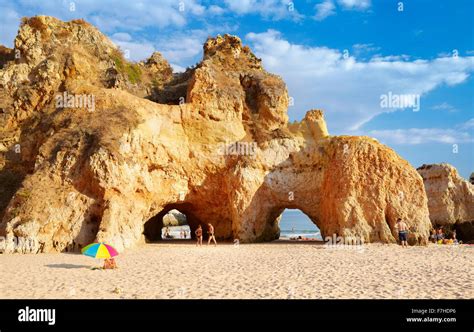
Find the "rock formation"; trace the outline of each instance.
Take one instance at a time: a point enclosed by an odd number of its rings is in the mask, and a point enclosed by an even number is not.
[[[466,241],[470,241],[474,240],[474,185],[462,178],[454,167],[448,164],[444,164],[423,165],[417,169],[423,179],[428,200],[428,205],[431,221],[434,226],[455,226],[459,239]]]
[[[21,56],[5,63],[0,71],[0,86],[3,92],[0,141],[4,147],[1,157],[0,237],[4,235],[6,252],[43,252],[75,250],[95,240],[110,242],[120,250],[141,242],[159,239],[164,215],[174,208],[185,214],[192,231],[201,223],[213,223],[218,238],[245,242],[270,241],[279,238],[278,220],[285,207],[300,209],[319,227],[323,236],[359,237],[365,242],[396,242],[396,232],[394,227],[397,217],[405,218],[410,228],[410,244],[425,244],[431,227],[426,196],[421,175],[392,150],[369,137],[329,136],[321,110],[310,110],[301,122],[288,124],[288,93],[282,78],[264,71],[260,60],[236,37],[228,35],[208,39],[204,46],[203,61],[181,74],[171,74],[165,59],[155,53],[149,60],[136,64],[128,62],[108,39],[92,26],[81,20],[63,22],[51,17],[39,16],[24,20],[15,41],[15,50]],[[27,246],[15,245],[14,239],[30,239]],[[71,97],[71,103],[57,103]]]
[[[175,209],[170,211],[163,217],[163,222],[164,226],[180,226],[187,225],[186,216],[182,213]]]

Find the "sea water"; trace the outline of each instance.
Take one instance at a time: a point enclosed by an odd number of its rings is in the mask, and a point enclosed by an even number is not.
[[[309,217],[299,210],[290,209],[286,209],[283,213],[279,224],[280,228],[280,238],[283,239],[298,237],[299,236],[313,239],[322,240],[322,238],[318,228],[309,218]]]
[[[191,231],[189,226],[188,225],[185,225],[181,226],[168,226],[168,230],[170,235],[171,235],[172,239],[191,239]],[[166,240],[165,235],[165,231],[166,227],[162,227],[162,239]],[[185,237],[181,237],[184,235],[181,231],[185,231]]]

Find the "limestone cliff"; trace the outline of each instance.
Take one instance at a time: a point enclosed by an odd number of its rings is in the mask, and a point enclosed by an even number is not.
[[[424,181],[425,188],[428,199],[428,205],[431,222],[436,226],[454,226],[458,231],[458,237],[465,241],[470,241],[474,240],[474,185],[462,178],[454,167],[448,164],[433,164],[431,165],[424,165],[418,168],[418,171],[421,175]]]
[[[107,241],[121,250],[141,242],[159,239],[164,215],[174,208],[185,214],[192,231],[201,223],[213,223],[219,239],[238,239],[242,242],[269,241],[279,237],[278,219],[285,208],[301,208],[321,230],[323,236],[359,237],[366,242],[380,241],[388,243],[396,241],[395,220],[401,216],[410,226],[410,243],[426,244],[430,228],[427,200],[421,176],[391,149],[368,137],[329,136],[321,110],[311,110],[300,123],[287,124],[288,93],[282,79],[265,71],[260,60],[236,37],[228,35],[208,39],[204,46],[203,61],[183,74],[172,74],[166,61],[158,53],[146,61],[136,64],[128,62],[111,42],[96,29],[84,21],[63,22],[54,18],[39,16],[25,20],[14,43],[20,57],[6,62],[0,72],[0,86],[2,90],[1,137],[1,213],[0,236],[6,236],[6,251],[37,252],[75,250],[95,240]],[[32,239],[32,245],[22,247],[13,245],[16,238]],[[76,97],[88,98],[94,102],[78,104]],[[73,103],[57,103],[71,96]]]

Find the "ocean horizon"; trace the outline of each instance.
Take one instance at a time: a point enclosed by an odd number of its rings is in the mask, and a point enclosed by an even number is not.
[[[310,220],[308,216],[301,211],[296,209],[286,209],[282,214],[280,222],[280,238],[289,238],[300,237],[298,236],[314,239],[322,240],[319,228]]]

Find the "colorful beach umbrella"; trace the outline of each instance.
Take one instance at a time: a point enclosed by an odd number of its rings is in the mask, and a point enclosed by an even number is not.
[[[119,255],[116,249],[109,245],[101,242],[102,243],[93,243],[88,245],[81,250],[82,254],[95,258],[106,259]]]

